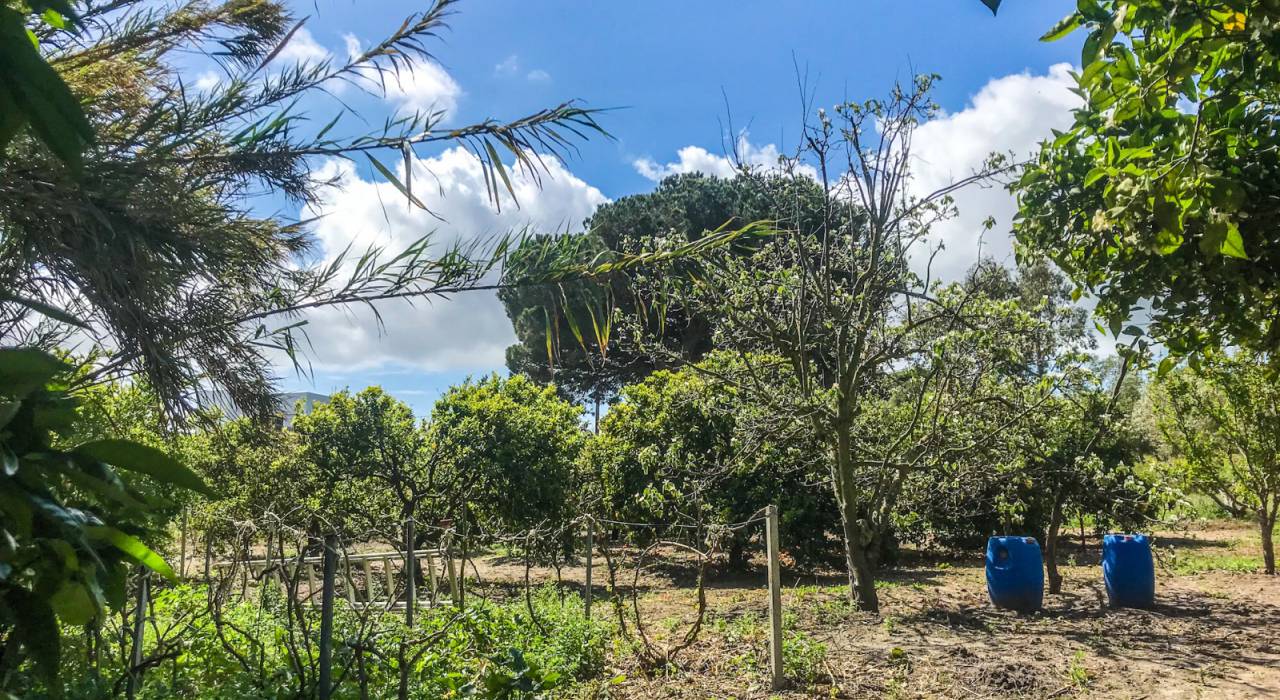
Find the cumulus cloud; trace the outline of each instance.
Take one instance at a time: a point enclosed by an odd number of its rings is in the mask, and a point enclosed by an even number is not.
[[[281,50],[275,59],[290,63],[314,63],[326,60],[331,57],[330,51],[317,42],[306,28],[299,28]]]
[[[913,194],[924,196],[978,171],[992,152],[1013,153],[1016,158],[1026,157],[1054,129],[1067,129],[1080,99],[1069,90],[1075,85],[1069,64],[1054,65],[1044,74],[1021,73],[992,79],[973,96],[963,110],[944,114],[917,129],[913,139]],[[1014,199],[1002,186],[972,186],[954,194],[958,216],[935,226],[933,240],[946,246],[934,261],[933,275],[945,279],[957,279],[982,256],[1005,262],[1012,262],[1011,220],[1016,211]],[[689,145],[677,150],[676,160],[660,163],[651,158],[634,159],[632,165],[641,175],[656,182],[673,174],[697,172],[731,178],[736,172],[733,160],[727,155],[713,153],[700,146]],[[776,170],[782,152],[775,144],[753,145],[743,133],[738,139],[737,154],[744,164]],[[816,178],[816,169],[804,164],[798,171]],[[986,232],[983,225],[989,216],[995,220],[995,228]],[[928,256],[920,255],[919,263],[922,268]]]
[[[677,160],[660,164],[650,158],[633,159],[632,165],[642,176],[656,182],[674,174],[699,173],[720,177],[733,177],[737,171],[734,161],[729,155],[717,155],[699,146],[689,145],[677,150]],[[776,144],[753,145],[744,131],[737,139],[737,156],[743,164],[770,170],[779,169],[782,155]],[[816,172],[811,166],[801,165],[798,172],[816,178]]]
[[[320,216],[314,232],[330,260],[349,245],[357,253],[372,245],[397,252],[431,231],[442,246],[452,241],[483,239],[527,226],[536,231],[579,231],[583,220],[608,199],[597,189],[578,178],[552,158],[544,158],[550,171],[541,176],[541,188],[532,176],[508,165],[519,207],[504,194],[500,213],[489,202],[480,161],[463,148],[452,148],[435,157],[412,160],[414,192],[439,218],[408,204],[392,184],[378,179],[366,180],[349,161],[332,160],[324,164],[318,176],[335,178],[337,185],[325,191],[319,202],[302,213],[304,217]],[[383,303],[379,307],[385,326],[381,329],[369,309],[322,309],[308,315],[307,331],[312,343],[311,360],[318,369],[350,371],[389,366],[409,367],[423,371],[487,371],[503,365],[505,347],[516,340],[504,311],[494,292],[459,293],[452,298]],[[397,175],[404,181],[403,162],[397,168]]]
[[[1051,129],[1066,129],[1072,122],[1072,110],[1080,105],[1080,98],[1069,91],[1075,85],[1069,64],[1057,64],[1042,75],[1024,73],[995,78],[982,87],[963,110],[941,116],[917,129],[912,142],[913,192],[921,197],[975,173],[992,152],[1012,152],[1018,160],[1033,153],[1039,141],[1051,135]],[[1013,196],[1000,186],[985,187],[969,186],[953,195],[959,215],[934,227],[934,239],[946,247],[934,260],[933,275],[945,279],[957,279],[981,257],[1011,264],[1013,247],[1010,229],[1016,206]],[[995,228],[985,232],[983,223],[989,216],[995,220]]]
[[[401,108],[423,112],[443,111],[448,114],[453,112],[462,93],[461,87],[443,67],[433,61],[415,58],[410,61],[408,66],[389,76],[386,81],[386,97]]]
[[[551,77],[550,73],[542,69],[535,69],[528,72],[526,76],[526,79],[533,82],[546,82],[551,80]]]

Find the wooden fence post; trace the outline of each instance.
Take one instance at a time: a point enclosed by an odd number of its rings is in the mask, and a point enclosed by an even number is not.
[[[392,607],[395,601],[394,596],[394,575],[392,559],[388,557],[384,557],[381,561],[384,571],[384,579],[388,608]]]
[[[148,606],[149,590],[149,577],[144,569],[140,572],[136,602],[135,616],[133,622],[132,645],[130,653],[130,665],[127,686],[127,697],[133,699],[141,684],[141,667],[143,659],[146,614]]]
[[[322,588],[321,621],[319,648],[319,682],[318,695],[321,700],[329,700],[332,692],[332,647],[335,582],[338,552],[336,534],[327,534],[324,539],[324,546],[322,564]]]
[[[592,583],[593,570],[594,528],[594,520],[588,517],[587,521],[586,540],[586,556],[585,579],[584,604],[584,614],[589,621],[591,617],[591,610],[593,599],[593,588]]]
[[[188,507],[184,506],[182,511],[180,541],[180,551],[178,577],[182,579],[186,577],[187,550],[188,530]]]
[[[406,627],[412,629],[414,625],[414,618],[416,603],[416,582],[417,568],[415,546],[415,522],[411,515],[404,523],[405,551],[405,558],[406,596],[405,621]]]
[[[306,597],[306,602],[309,607],[314,609],[316,605],[315,595],[317,588],[314,563],[309,561],[304,558],[302,564],[304,568],[308,586],[308,593]]]
[[[454,564],[453,555],[453,536],[455,532],[451,529],[446,533],[447,543],[445,554],[446,565],[448,581],[450,588],[451,600],[455,606],[461,607],[462,603],[461,592]],[[463,567],[463,573],[465,576],[465,558],[462,565]]]
[[[772,690],[782,690],[786,685],[784,673],[782,641],[782,622],[779,541],[779,519],[776,505],[771,504],[766,507],[766,532],[768,563],[769,609],[770,623],[770,667],[772,678]]]

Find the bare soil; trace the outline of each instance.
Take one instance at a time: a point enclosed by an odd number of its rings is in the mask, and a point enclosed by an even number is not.
[[[1157,606],[1150,610],[1110,609],[1104,596],[1097,538],[1067,544],[1064,594],[1046,597],[1043,611],[1027,616],[992,608],[987,597],[980,552],[946,556],[908,549],[901,565],[883,572],[880,616],[859,612],[848,605],[843,575],[836,572],[788,576],[783,598],[789,689],[771,694],[767,669],[767,595],[762,561],[745,573],[712,569],[706,583],[707,613],[695,642],[660,669],[643,668],[633,650],[620,641],[611,655],[612,679],[582,690],[583,697],[640,698],[1064,698],[1280,698],[1280,577],[1227,569],[1246,568],[1259,551],[1257,532],[1244,523],[1216,522],[1177,532],[1157,533]],[[696,617],[694,570],[689,559],[673,554],[647,565],[636,580],[633,565],[619,571],[624,617],[634,630],[631,587],[635,582],[641,621],[659,650],[681,640]],[[524,562],[492,556],[479,560],[471,572],[484,582],[477,593],[517,595],[525,576]],[[608,576],[597,556],[595,614],[617,619],[607,591]],[[569,588],[582,589],[583,568],[563,568],[559,579]],[[554,570],[534,569],[531,581],[555,580]]]

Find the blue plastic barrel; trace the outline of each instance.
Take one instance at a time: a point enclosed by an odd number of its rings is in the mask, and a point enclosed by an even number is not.
[[[1102,564],[1104,581],[1110,604],[1114,607],[1149,608],[1155,604],[1155,583],[1153,558],[1149,538],[1141,534],[1109,534],[1104,536]]]
[[[1038,541],[1034,537],[1003,536],[989,538],[986,555],[986,575],[988,591],[992,603],[997,607],[1027,612],[1038,610],[1042,607],[1044,582],[1043,559]]]

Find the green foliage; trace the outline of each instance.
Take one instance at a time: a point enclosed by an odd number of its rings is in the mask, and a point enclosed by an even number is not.
[[[696,366],[676,371],[660,370],[639,383],[626,386],[601,425],[601,433],[588,446],[583,460],[592,482],[600,484],[603,514],[626,521],[727,523],[744,521],[770,503],[779,504],[784,548],[806,566],[830,558],[832,527],[838,518],[830,492],[809,486],[822,478],[825,452],[806,428],[767,435],[748,426],[762,419],[761,410],[739,390],[719,385],[714,376],[743,368],[731,354],[714,354]],[[749,533],[737,533],[727,544],[732,564],[742,565]]]
[[[1085,651],[1081,650],[1074,654],[1069,664],[1067,671],[1067,677],[1071,684],[1078,687],[1083,688],[1089,685],[1092,679],[1092,675],[1085,664],[1086,656]]]
[[[75,25],[75,14],[68,0],[29,0],[14,7],[8,1],[0,6],[0,66],[5,67],[0,73],[0,163],[4,160],[5,148],[19,131],[28,125],[39,140],[58,158],[72,168],[81,167],[81,150],[93,140],[93,131],[77,99],[59,74],[46,61],[40,53],[40,36],[27,25],[28,17],[23,11],[28,11],[31,19],[52,29],[72,29]]]
[[[1117,337],[1137,305],[1150,309],[1150,333],[1175,355],[1193,354],[1210,347],[1239,346],[1268,352],[1280,347],[1280,324],[1275,323],[1280,297],[1280,245],[1274,201],[1280,168],[1280,136],[1273,127],[1280,110],[1280,6],[1270,0],[1081,0],[1076,10],[1043,38],[1053,41],[1079,28],[1086,33],[1077,84],[1084,103],[1070,129],[1046,143],[1013,188],[1019,195],[1020,215],[1015,227],[1022,255],[1049,255],[1082,290],[1098,295],[1098,311]]]
[[[1266,573],[1276,573],[1273,534],[1280,507],[1280,392],[1268,360],[1242,351],[1232,355],[1214,353],[1195,368],[1172,371],[1152,387],[1158,426],[1178,459],[1173,465],[1183,467],[1180,475],[1186,488],[1208,495],[1230,512],[1254,517],[1260,528]]]
[[[76,4],[79,23],[94,29],[72,37],[70,25],[57,19],[71,3],[43,1],[0,5],[0,238],[0,326],[6,342],[53,348],[66,336],[65,317],[42,318],[52,297],[94,325],[95,334],[114,350],[87,379],[143,376],[171,417],[187,417],[211,396],[257,419],[270,420],[275,409],[267,351],[278,350],[297,361],[307,320],[298,316],[309,308],[466,291],[490,273],[508,250],[510,238],[441,246],[427,236],[399,251],[336,251],[317,265],[310,225],[287,213],[262,213],[247,204],[257,196],[280,196],[298,206],[316,202],[325,182],[312,171],[326,157],[351,159],[390,155],[409,164],[417,151],[443,142],[465,146],[477,156],[494,202],[512,193],[503,157],[534,173],[585,135],[602,133],[590,111],[568,102],[507,122],[492,120],[440,129],[441,112],[398,114],[372,128],[330,92],[338,82],[377,92],[387,76],[431,55],[427,43],[444,28],[454,0],[435,1],[356,57],[286,64],[283,50],[302,24],[283,2],[250,0],[160,4],[143,0]],[[184,83],[185,57],[196,53],[214,61],[226,78],[211,90],[193,91]],[[51,25],[34,28],[38,50],[22,24],[28,6]],[[415,203],[411,183],[389,177]],[[307,116],[323,110],[335,115],[314,121]],[[28,120],[36,137],[18,128]]]
[[[807,686],[814,684],[824,674],[827,652],[827,646],[802,632],[792,631],[785,635],[783,641],[783,666],[786,677]]]
[[[996,401],[997,378],[1017,367],[1018,335],[1037,323],[1015,305],[964,288],[931,283],[912,272],[908,263],[913,254],[928,258],[930,226],[954,211],[945,190],[922,200],[910,196],[910,139],[915,128],[938,114],[929,96],[936,76],[918,75],[885,98],[839,104],[831,114],[822,109],[804,128],[803,151],[781,163],[791,180],[804,181],[803,166],[820,167],[819,180],[837,184],[819,197],[821,207],[794,207],[772,224],[775,234],[744,249],[710,251],[685,276],[692,284],[663,286],[660,280],[642,279],[638,287],[650,291],[645,308],[655,310],[635,335],[662,329],[665,307],[678,304],[715,320],[714,344],[741,357],[746,367],[718,378],[723,387],[739,387],[760,417],[750,428],[758,440],[808,431],[826,452],[826,479],[840,514],[851,592],[865,610],[879,607],[874,585],[876,555],[890,538],[893,512],[908,474],[931,470],[952,454],[985,442],[986,436],[966,427],[966,412]],[[998,159],[969,180],[980,180],[1002,167]]]
[[[478,380],[469,380],[448,390],[436,403],[431,416],[431,442],[443,465],[456,475],[448,509],[459,517],[474,518],[482,528],[507,534],[541,526],[563,524],[575,514],[572,495],[578,491],[575,465],[587,436],[580,423],[581,409],[558,397],[553,387],[539,385],[520,374],[505,379],[494,375]]]
[[[552,383],[572,397],[608,399],[623,385],[637,382],[665,363],[623,339],[612,325],[614,315],[636,315],[645,293],[634,279],[568,281],[553,285],[512,285],[498,292],[520,342],[507,349],[507,367],[543,382]],[[699,241],[712,232],[790,217],[793,210],[802,211],[798,225],[809,234],[819,230],[824,198],[820,186],[810,178],[790,178],[759,170],[746,170],[729,179],[693,173],[666,177],[653,192],[627,196],[603,205],[585,222],[587,234],[554,237],[558,245],[572,248],[572,255],[584,262],[659,249],[673,236],[686,241]],[[670,302],[663,310],[663,343],[687,361],[696,361],[711,350],[715,318]],[[505,272],[509,280],[536,274],[555,262],[539,256],[546,249],[542,240],[529,240],[514,256]],[[680,261],[653,279],[653,284],[678,285],[694,264]],[[731,247],[740,253],[750,252],[752,245],[745,243]]]
[[[1026,533],[1054,539],[1068,515],[1092,517],[1096,527],[1137,526],[1156,511],[1161,492],[1153,481],[1143,477],[1133,468],[1152,447],[1130,418],[1139,392],[1132,375],[1121,373],[1121,360],[1097,361],[1089,353],[1094,344],[1085,327],[1085,312],[1073,304],[1059,275],[1043,264],[1023,266],[1016,278],[998,265],[983,265],[970,272],[968,284],[1014,304],[1037,323],[1024,325],[1007,339],[1017,348],[1017,361],[993,392],[995,396],[1017,396],[1041,385],[1051,390],[1024,415],[1018,416],[1000,401],[977,407],[968,416],[968,431],[993,433],[994,437],[980,449],[970,451],[943,465],[939,472],[910,480],[898,519],[905,536],[916,541],[956,547],[979,547],[993,533]]]
[[[1262,557],[1236,554],[1224,554],[1214,555],[1183,551],[1172,553],[1167,562],[1168,567],[1175,573],[1179,575],[1189,575],[1212,571],[1221,571],[1241,573],[1256,573],[1264,570],[1264,562]]]
[[[0,690],[22,683],[24,665],[49,683],[56,679],[61,647],[58,620],[69,626],[101,624],[108,609],[122,605],[130,564],[142,565],[172,579],[169,566],[143,542],[153,536],[155,502],[135,486],[139,474],[154,483],[209,492],[196,475],[157,448],[123,439],[100,439],[69,445],[79,418],[78,400],[66,390],[74,368],[57,358],[34,349],[0,348],[0,635],[7,640],[0,670]]]
[[[366,388],[354,395],[344,390],[315,405],[310,412],[298,412],[293,424],[300,446],[299,458],[316,480],[316,496],[323,501],[326,519],[332,524],[343,524],[346,531],[355,531],[357,522],[366,527],[388,526],[394,533],[395,524],[414,514],[419,504],[433,494],[439,485],[433,482],[435,460],[427,440],[425,427],[419,425],[409,406],[375,386]]]
[[[413,631],[406,630],[398,613],[374,613],[371,620],[339,599],[335,613],[335,698],[360,698],[357,658],[363,648],[363,672],[374,697],[393,697],[399,675],[397,650],[402,642],[416,645],[431,640],[412,664],[409,697],[428,699],[451,697],[490,700],[529,700],[546,697],[602,674],[610,629],[605,623],[584,618],[580,598],[546,587],[533,595],[534,623],[524,602],[500,604],[476,601],[462,611],[444,607],[423,610]],[[319,610],[306,609],[306,633],[291,623],[278,595],[225,605],[221,630],[207,612],[208,592],[202,586],[181,586],[158,591],[153,598],[154,624],[148,624],[143,658],[164,658],[144,676],[138,698],[267,698],[312,696],[315,691]],[[87,663],[90,634],[68,633],[67,661],[60,682],[66,698],[102,698],[125,672],[123,655],[103,648]],[[121,633],[120,619],[111,619],[101,634],[107,645]],[[42,684],[30,697],[45,697],[49,685]]]

